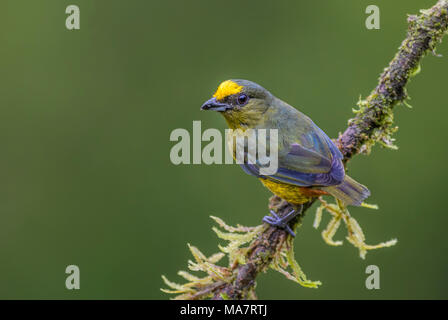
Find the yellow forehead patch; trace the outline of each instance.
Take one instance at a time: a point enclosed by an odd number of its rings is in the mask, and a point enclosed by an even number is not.
[[[239,85],[233,81],[229,80],[226,80],[220,84],[217,90],[213,96],[214,97],[218,100],[221,100],[230,95],[236,94],[242,91],[243,87]]]

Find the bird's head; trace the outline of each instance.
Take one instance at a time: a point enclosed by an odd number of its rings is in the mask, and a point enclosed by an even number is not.
[[[206,101],[201,108],[203,110],[212,110],[217,111],[224,116],[230,128],[234,129],[239,128],[252,128],[260,125],[264,118],[263,116],[270,107],[274,98],[271,93],[256,83],[247,80],[233,79],[227,80],[221,83],[212,98]]]

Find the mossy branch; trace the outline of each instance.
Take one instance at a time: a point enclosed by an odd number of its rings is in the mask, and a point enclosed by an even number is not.
[[[212,217],[224,231],[214,228],[219,238],[229,241],[228,246],[220,247],[221,253],[207,257],[195,247],[189,245],[196,262],[189,261],[189,270],[206,272],[207,276],[200,278],[184,271],[178,273],[189,282],[181,285],[174,283],[163,277],[165,282],[172,290],[161,289],[166,292],[178,294],[177,299],[256,299],[255,288],[257,275],[271,268],[280,272],[290,279],[306,287],[316,288],[321,282],[308,280],[294,258],[293,239],[286,231],[265,224],[255,227],[229,227],[220,218]],[[344,156],[345,163],[355,155],[361,153],[369,153],[374,143],[379,143],[383,146],[396,149],[392,135],[397,129],[393,124],[393,108],[400,103],[406,104],[407,95],[406,88],[408,81],[420,71],[420,61],[429,52],[435,53],[436,46],[448,29],[448,0],[441,0],[429,10],[421,10],[420,16],[410,15],[408,19],[408,32],[397,53],[388,66],[381,75],[377,86],[366,99],[361,99],[355,112],[355,117],[349,120],[347,130],[337,138],[337,144]],[[359,225],[339,201],[332,205],[322,199],[318,199],[321,203],[317,210],[314,227],[318,228],[324,211],[329,212],[332,218],[327,227],[322,233],[324,240],[330,245],[341,245],[342,241],[334,241],[333,237],[342,222],[347,227],[347,240],[359,249],[360,257],[364,257],[368,250],[391,246],[396,243],[396,239],[376,245],[366,245],[365,237]],[[274,195],[269,202],[269,208],[277,212],[277,216],[284,216],[293,209],[299,209]],[[293,231],[300,223],[305,213],[317,199],[305,204],[301,213],[290,224]],[[215,264],[227,254],[229,261],[227,268]],[[365,207],[376,209],[376,206],[364,204]]]
[[[369,153],[372,146],[377,142],[386,147],[394,148],[392,134],[398,129],[393,124],[393,109],[398,103],[403,102],[407,105],[405,101],[408,97],[406,87],[409,79],[420,72],[420,61],[429,52],[435,53],[436,46],[442,39],[448,28],[448,0],[439,0],[436,5],[427,10],[421,10],[421,16],[412,15],[408,16],[408,29],[407,36],[399,48],[395,56],[381,75],[377,86],[367,98],[358,102],[358,109],[354,110],[356,116],[349,120],[348,127],[338,139],[338,146],[343,154],[346,161],[356,154],[363,152]]]

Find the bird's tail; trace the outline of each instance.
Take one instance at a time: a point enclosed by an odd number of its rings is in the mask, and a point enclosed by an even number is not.
[[[322,188],[322,189],[326,191],[336,198],[342,201],[344,204],[349,205],[360,206],[364,199],[370,196],[370,192],[367,187],[357,182],[348,176],[346,175],[342,183],[338,185]]]

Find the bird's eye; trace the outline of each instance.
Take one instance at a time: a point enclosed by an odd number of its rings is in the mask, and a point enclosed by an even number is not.
[[[245,94],[240,94],[238,97],[237,101],[240,106],[246,105],[249,100],[249,97]]]

